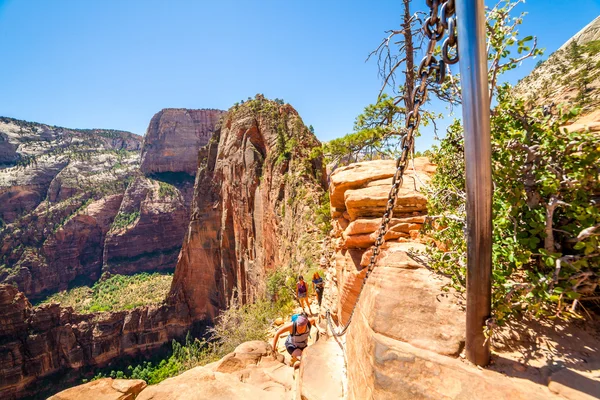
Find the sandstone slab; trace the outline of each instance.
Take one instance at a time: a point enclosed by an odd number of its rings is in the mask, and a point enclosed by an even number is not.
[[[356,163],[336,169],[330,176],[330,185],[329,189],[332,209],[343,212],[347,207],[345,203],[345,194],[347,190],[354,190],[371,186],[382,186],[387,187],[388,193],[391,182],[391,178],[395,171],[395,160],[377,160],[372,161]],[[429,177],[435,170],[435,166],[429,162],[428,158],[423,157],[414,159],[414,171],[411,164],[405,171],[405,183],[403,187],[410,187],[415,188],[419,181],[428,181]],[[417,170],[418,179],[415,179],[415,170]]]
[[[51,396],[48,400],[79,400],[83,399],[106,400],[134,400],[138,395],[147,385],[145,381],[141,380],[113,379],[111,378],[104,378],[65,390],[55,395]]]
[[[545,387],[526,380],[512,379],[497,373],[479,369],[466,365],[458,359],[444,356],[376,333],[368,327],[366,320],[359,318],[349,333],[347,345],[348,359],[353,360],[353,365],[348,366],[349,399],[409,399],[478,400],[484,398],[492,398],[502,400],[527,400],[560,399]]]
[[[193,368],[176,377],[170,378],[156,385],[150,386],[142,392],[138,399],[143,400],[170,400],[241,399],[278,400],[291,398],[291,393],[293,381],[293,370],[282,362],[284,360],[273,357],[271,346],[265,342],[259,341],[251,341],[239,345],[234,352],[215,363],[206,366]]]
[[[339,343],[334,340],[320,340],[315,343],[304,350],[297,383],[297,398],[304,400],[326,400],[345,399],[345,373],[344,356],[343,351]]]

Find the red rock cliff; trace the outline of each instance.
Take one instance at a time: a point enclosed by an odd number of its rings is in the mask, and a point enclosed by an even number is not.
[[[170,296],[171,301],[187,303],[194,319],[213,318],[219,309],[225,307],[234,292],[239,294],[243,302],[251,301],[265,291],[265,277],[268,271],[290,263],[313,262],[308,259],[318,253],[318,231],[315,226],[314,211],[324,190],[324,171],[319,142],[304,125],[297,112],[289,105],[282,105],[264,99],[259,94],[256,99],[231,109],[225,117],[208,146],[201,151],[192,209],[192,216],[176,269]]]
[[[143,173],[184,172],[190,175],[195,175],[197,168],[197,153],[199,148],[207,144],[214,131],[215,126],[221,116],[224,112],[220,110],[208,109],[191,110],[187,109],[163,109],[154,116],[149,124],[142,149],[141,168]]]
[[[43,391],[38,382],[42,379],[62,370],[77,369],[92,365],[104,365],[113,358],[155,349],[171,339],[183,336],[191,324],[186,304],[149,306],[121,312],[80,315],[73,312],[72,308],[63,308],[56,304],[47,304],[40,307],[33,308],[24,295],[13,286],[0,284],[0,399],[13,399]]]

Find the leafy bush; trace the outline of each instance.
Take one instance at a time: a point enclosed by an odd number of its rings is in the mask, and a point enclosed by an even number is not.
[[[175,376],[183,372],[196,366],[203,365],[220,359],[220,352],[215,350],[215,346],[204,340],[195,339],[188,333],[183,344],[173,340],[171,355],[166,359],[157,362],[145,361],[135,366],[130,365],[124,370],[114,370],[107,372],[101,372],[95,375],[93,380],[109,377],[123,379],[141,379],[145,381],[149,384],[156,384],[170,377]]]
[[[583,132],[570,133],[560,127],[576,116],[576,111],[564,111],[556,118],[545,114],[541,108],[532,109],[519,100],[512,97],[508,85],[499,90],[498,105],[492,115],[492,155],[494,188],[493,303],[494,315],[500,323],[509,315],[519,313],[541,316],[581,317],[577,307],[587,297],[596,297],[600,270],[600,252],[596,230],[600,225],[600,209],[597,202],[600,191],[599,171],[597,163],[597,155],[600,148],[600,138],[597,133]],[[432,159],[438,165],[429,198],[430,212],[441,215],[431,232],[437,244],[429,249],[433,267],[452,277],[455,288],[465,289],[466,244],[463,232],[465,217],[465,188],[462,127],[457,121],[451,128]]]
[[[290,266],[285,268],[278,268],[268,275],[267,280],[267,295],[275,306],[281,315],[287,315],[292,313],[295,302],[295,283],[297,274]]]
[[[322,197],[320,206],[316,210],[316,220],[317,224],[321,230],[324,235],[328,235],[332,230],[331,215],[330,196],[328,191]]]

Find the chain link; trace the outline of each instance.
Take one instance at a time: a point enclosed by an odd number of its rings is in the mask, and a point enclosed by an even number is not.
[[[435,81],[439,84],[443,83],[445,76],[446,64],[455,64],[458,60],[458,43],[456,35],[456,29],[454,0],[425,0],[430,9],[430,14],[423,25],[423,30],[429,41],[426,54],[420,64],[418,71],[419,81],[411,95],[413,109],[406,114],[405,122],[406,132],[401,141],[401,148],[402,152],[396,162],[396,169],[392,179],[392,185],[388,195],[388,199],[375,242],[372,248],[372,254],[356,300],[345,325],[338,333],[334,328],[331,316],[330,310],[326,311],[327,324],[332,334],[337,337],[344,335],[350,325],[364,287],[368,278],[374,269],[381,247],[385,241],[385,235],[392,217],[399,190],[403,183],[404,172],[407,166],[409,154],[411,154],[414,144],[414,133],[418,128],[421,120],[420,107],[426,102],[428,93],[427,84],[430,77],[435,75]],[[447,29],[449,34],[442,46],[442,60],[438,60],[433,56],[437,43],[444,35]],[[455,51],[454,55],[450,55],[449,49]]]

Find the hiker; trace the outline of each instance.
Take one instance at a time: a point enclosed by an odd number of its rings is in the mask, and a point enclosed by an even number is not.
[[[286,349],[291,356],[291,360],[290,365],[295,366],[295,363],[301,359],[302,352],[308,345],[308,339],[310,335],[310,329],[315,323],[315,318],[310,318],[305,314],[300,314],[290,323],[286,324],[277,331],[273,339],[273,348],[276,353],[277,351],[277,345],[280,335],[286,332],[290,332],[290,333],[285,342]]]
[[[310,314],[312,315],[312,311],[308,300],[308,288],[305,281],[304,282],[303,277],[301,274],[298,278],[299,280],[297,283],[297,297],[301,307],[303,311],[305,311],[304,306],[305,305],[307,306]]]
[[[324,288],[324,283],[318,272],[313,273],[312,281],[313,289],[316,293],[319,307],[321,306]]]

